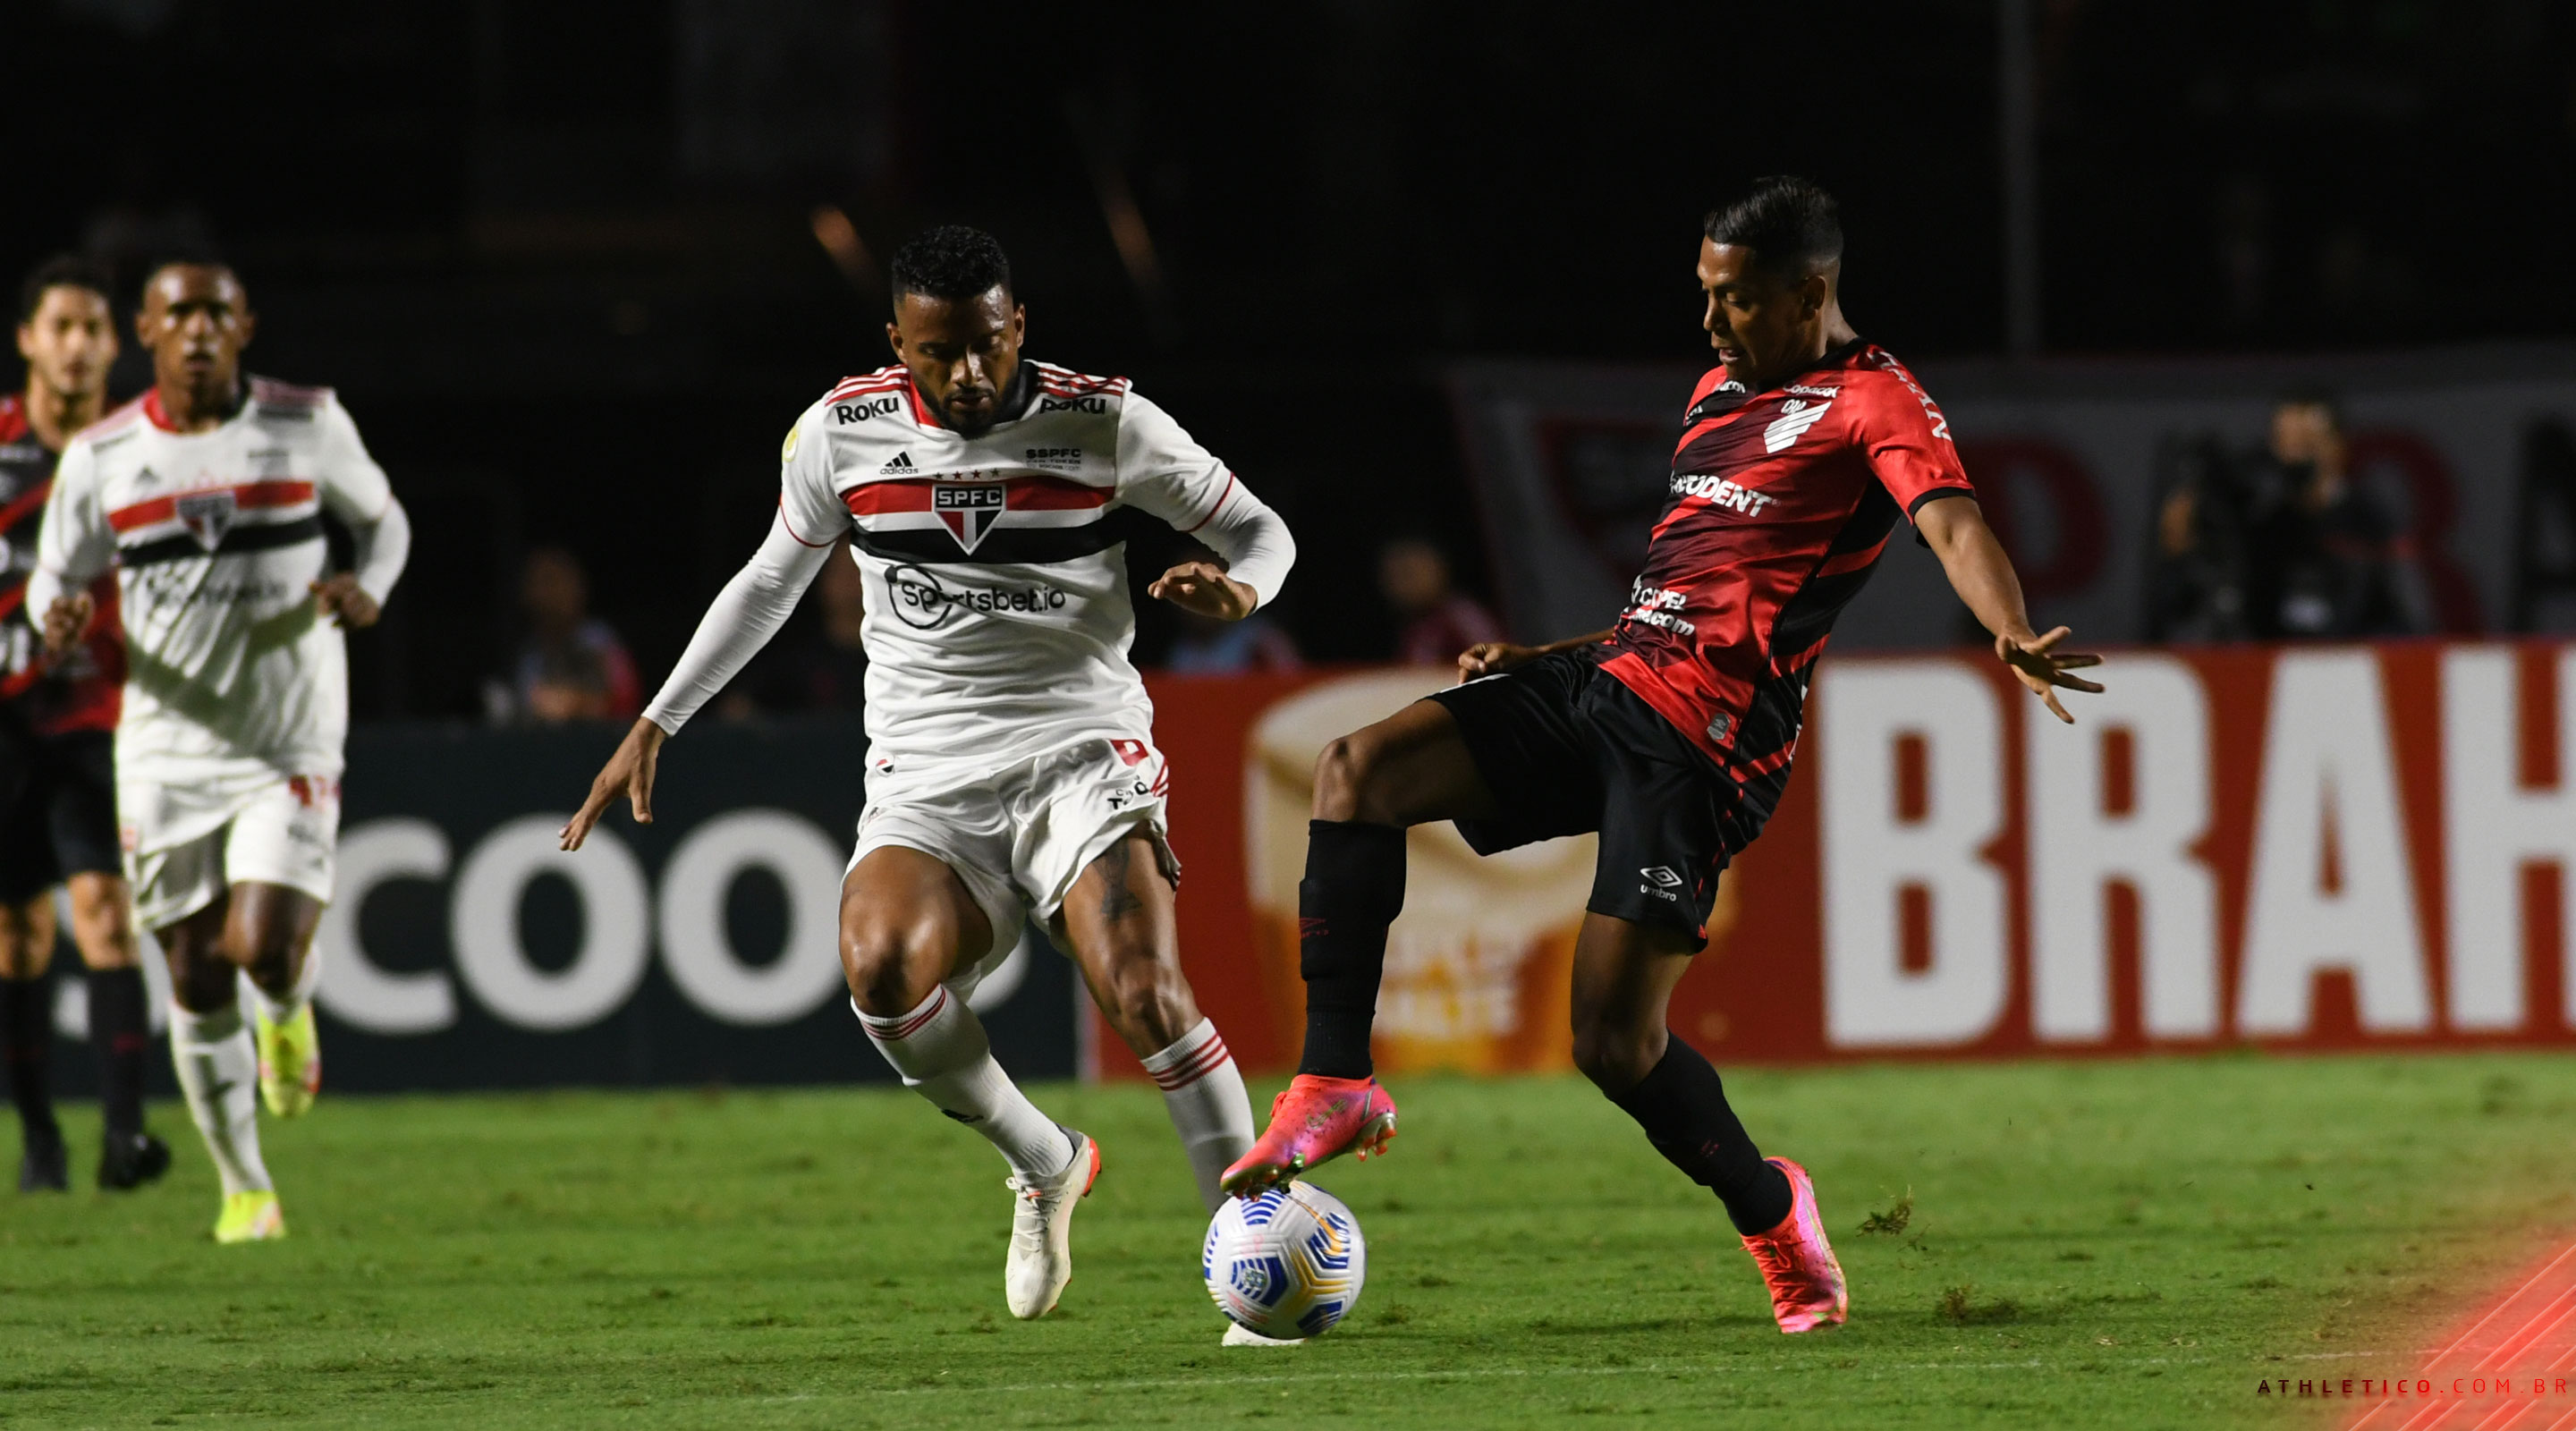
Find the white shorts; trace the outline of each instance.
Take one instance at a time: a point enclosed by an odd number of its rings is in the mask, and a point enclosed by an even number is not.
[[[930,855],[951,867],[991,924],[993,947],[969,952],[959,975],[970,983],[1000,965],[1018,942],[1024,916],[1048,925],[1082,871],[1117,840],[1139,829],[1152,838],[1163,875],[1177,885],[1179,866],[1164,835],[1168,769],[1160,752],[1144,740],[1092,738],[1000,766],[981,761],[872,756],[867,776],[867,802],[850,868],[876,849],[897,845]]]
[[[216,901],[232,884],[249,881],[285,885],[326,903],[332,898],[340,784],[334,777],[282,776],[248,794],[225,821],[200,836],[159,849],[140,852],[129,844],[124,857],[139,925],[146,930],[164,929]]]

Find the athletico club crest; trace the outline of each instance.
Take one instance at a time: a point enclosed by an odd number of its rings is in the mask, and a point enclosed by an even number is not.
[[[1007,488],[999,483],[960,484],[938,483],[933,486],[933,509],[965,551],[971,554],[1007,507]]]
[[[217,550],[239,512],[236,494],[229,490],[180,495],[174,502],[174,515],[209,553]]]

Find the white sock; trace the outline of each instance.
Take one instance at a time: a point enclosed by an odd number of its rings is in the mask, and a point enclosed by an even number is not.
[[[292,1019],[311,999],[320,977],[321,950],[318,943],[305,949],[296,981],[283,999],[273,996],[246,977],[241,980],[272,1024],[282,1024]]]
[[[1243,1078],[1211,1019],[1206,1019],[1165,1049],[1143,1059],[1143,1066],[1163,1090],[1169,1114],[1188,1158],[1205,1204],[1211,1213],[1224,1201],[1219,1181],[1225,1169],[1249,1150],[1254,1139],[1253,1116]]]
[[[217,1167],[226,1195],[274,1187],[260,1154],[257,1123],[257,1061],[252,1037],[237,1005],[201,1015],[173,1006],[168,1030],[177,1077],[190,1112]]]
[[[991,1055],[986,1032],[966,1002],[941,985],[917,1007],[901,1015],[878,1018],[853,1007],[872,1042],[906,1083],[957,1121],[967,1124],[992,1142],[1013,1168],[1024,1176],[1054,1177],[1070,1163],[1073,1151],[1066,1134],[1021,1092]]]

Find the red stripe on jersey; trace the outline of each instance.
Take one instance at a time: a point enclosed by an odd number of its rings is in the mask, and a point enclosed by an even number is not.
[[[232,493],[237,509],[246,510],[294,505],[315,500],[315,484],[300,480],[274,479],[198,489],[135,504],[108,513],[109,525],[117,532],[176,519],[176,503],[182,498],[225,492]]]
[[[42,508],[51,490],[51,481],[38,484],[4,507],[0,507],[0,534],[5,534],[29,516]],[[0,440],[11,436],[0,431]]]
[[[1235,476],[1229,470],[1227,483],[1216,502],[1200,520],[1184,531],[1184,535],[1192,534],[1205,526],[1221,510],[1235,486]]]
[[[793,539],[810,548],[819,548],[831,545],[829,541],[817,542],[805,540],[795,529],[783,511],[783,494],[779,500],[779,517],[782,528],[788,531]]]
[[[1106,506],[1111,493],[1059,477],[1029,475],[1010,478],[999,484],[1007,489],[1006,508],[1015,512],[1085,510]],[[926,477],[887,480],[864,484],[844,492],[844,503],[855,516],[872,516],[933,510],[933,490],[940,485],[963,485]]]
[[[30,422],[23,409],[22,400],[15,394],[0,396],[0,442],[14,442],[31,432]]]

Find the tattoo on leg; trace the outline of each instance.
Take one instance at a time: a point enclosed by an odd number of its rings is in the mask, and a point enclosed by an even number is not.
[[[1096,859],[1093,867],[1102,873],[1106,882],[1099,912],[1104,921],[1114,922],[1143,908],[1143,903],[1127,886],[1126,882],[1131,862],[1130,842],[1123,837]]]

